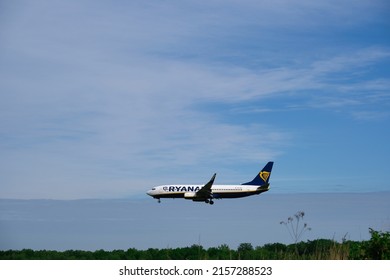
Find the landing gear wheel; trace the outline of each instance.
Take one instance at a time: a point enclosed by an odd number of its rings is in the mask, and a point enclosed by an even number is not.
[[[207,203],[209,203],[211,202],[207,199],[206,198],[205,203],[209,204]]]
[[[210,200],[209,204],[210,202],[210,205],[212,205],[214,204],[214,201]]]
[[[158,199],[158,203],[161,203],[161,201],[159,197]]]

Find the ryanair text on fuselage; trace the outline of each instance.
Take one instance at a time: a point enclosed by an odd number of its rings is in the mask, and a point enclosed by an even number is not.
[[[154,187],[146,193],[159,201],[162,198],[180,198],[189,199],[194,201],[205,202],[210,204],[214,204],[213,199],[234,198],[245,197],[257,194],[257,195],[269,190],[269,181],[273,165],[273,162],[268,162],[252,181],[238,185],[214,185],[216,174],[213,175],[209,182],[204,185],[166,185]]]

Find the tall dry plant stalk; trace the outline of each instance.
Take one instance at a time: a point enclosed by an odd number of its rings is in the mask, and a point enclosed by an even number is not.
[[[288,218],[287,221],[282,221],[279,223],[285,225],[288,231],[290,236],[293,240],[295,245],[296,244],[301,240],[301,238],[306,231],[310,231],[311,229],[308,225],[308,224],[303,222],[303,219],[305,215],[304,211],[299,211],[293,216]]]

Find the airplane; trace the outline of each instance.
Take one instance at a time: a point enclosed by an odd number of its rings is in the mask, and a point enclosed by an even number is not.
[[[204,185],[163,185],[154,187],[146,193],[159,201],[157,202],[160,203],[162,198],[182,198],[195,201],[193,202],[204,202],[213,206],[214,202],[213,199],[234,198],[240,198],[263,193],[269,190],[269,181],[273,165],[273,162],[269,161],[264,167],[256,176],[252,181],[238,185],[213,185],[217,173],[213,175],[209,182]]]

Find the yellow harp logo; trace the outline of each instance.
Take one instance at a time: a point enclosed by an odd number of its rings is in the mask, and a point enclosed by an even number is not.
[[[265,182],[267,181],[270,175],[270,172],[264,171],[263,171],[259,173],[260,178]]]

